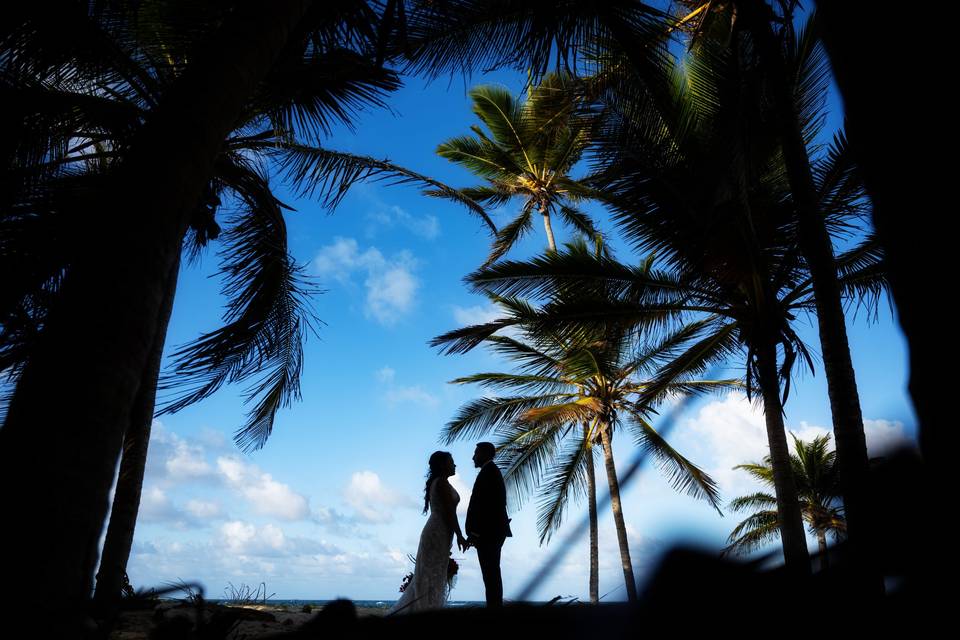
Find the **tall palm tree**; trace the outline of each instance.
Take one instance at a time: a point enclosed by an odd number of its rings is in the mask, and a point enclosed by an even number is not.
[[[829,231],[824,225],[823,195],[816,187],[816,164],[809,134],[818,120],[806,118],[815,102],[798,99],[812,94],[805,85],[811,66],[796,63],[823,57],[812,29],[799,36],[794,31],[794,10],[799,4],[791,0],[746,0],[720,3],[703,0],[682,1],[679,15],[669,15],[645,3],[612,0],[590,3],[563,2],[543,5],[512,1],[449,3],[415,15],[403,25],[404,39],[414,68],[438,75],[448,71],[506,67],[528,70],[537,78],[545,73],[554,59],[566,69],[576,69],[584,53],[594,58],[595,70],[601,74],[625,66],[655,94],[669,54],[663,44],[667,36],[687,36],[682,46],[696,48],[699,42],[721,43],[751,54],[765,78],[766,89],[754,97],[777,105],[772,114],[782,146],[791,195],[797,205],[797,221],[801,232],[800,249],[814,276],[820,338],[842,473],[845,499],[850,511],[852,540],[863,538],[866,556],[860,564],[868,567],[871,544],[867,527],[857,525],[866,485],[867,457],[860,405],[843,316],[844,287],[837,279],[838,266]],[[825,65],[812,65],[824,71],[818,83],[825,89],[828,76]],[[840,79],[843,89],[855,85],[850,74]],[[618,103],[634,102],[629,92],[619,95]],[[928,385],[914,385],[917,398]],[[842,39],[830,31],[836,50]]]
[[[294,182],[309,177],[311,186],[296,185],[334,205],[354,180],[376,176],[419,181],[424,176],[394,168],[388,162],[327,151],[314,142],[333,122],[349,120],[363,104],[382,104],[382,96],[397,86],[396,74],[373,63],[377,16],[366,3],[346,0],[333,7],[281,2],[267,8],[244,5],[240,10],[220,3],[65,3],[61,13],[21,6],[1,39],[4,90],[27,115],[5,147],[3,189],[4,272],[17,274],[2,285],[3,373],[13,373],[16,385],[0,436],[8,489],[17,473],[38,479],[37,492],[60,499],[44,510],[14,495],[10,508],[38,529],[24,538],[37,547],[11,573],[20,585],[45,582],[76,604],[86,597],[109,488],[124,432],[146,443],[157,375],[152,356],[161,348],[183,243],[200,247],[221,233],[215,218],[222,196],[238,206],[221,238],[229,304],[225,326],[181,350],[176,370],[190,387],[173,408],[209,395],[223,383],[240,381],[268,371],[249,391],[256,402],[247,425],[237,434],[241,445],[262,446],[278,409],[296,396],[302,333],[308,321],[297,267],[287,253],[282,207],[269,188],[266,167],[272,164]],[[42,437],[48,468],[23,469],[23,451],[38,449]],[[54,541],[49,537],[65,526],[77,533],[68,541]],[[60,403],[46,399],[51,387],[66,395]]]
[[[518,373],[481,373],[453,380],[459,384],[476,383],[488,388],[511,392],[508,396],[479,399],[466,404],[446,426],[442,436],[447,442],[493,434],[499,436],[498,453],[506,468],[505,479],[513,487],[518,503],[539,492],[538,531],[543,545],[561,525],[565,508],[571,496],[595,496],[592,480],[594,444],[602,447],[628,598],[637,599],[612,447],[614,429],[629,426],[637,445],[652,453],[677,489],[716,505],[718,497],[714,480],[670,447],[649,422],[657,404],[670,394],[702,393],[735,386],[734,380],[699,380],[683,369],[672,371],[669,379],[659,374],[657,391],[650,394],[646,375],[654,374],[689,341],[696,338],[703,325],[691,325],[656,342],[633,346],[628,334],[609,331],[575,342],[536,330],[537,310],[520,300],[494,298],[504,316],[491,324],[506,323],[521,331],[523,340],[489,333],[488,325],[466,327],[435,338],[431,344],[445,347],[446,353],[461,352],[483,342],[519,366]],[[595,533],[595,506],[590,524]],[[591,575],[596,565],[591,551]]]
[[[835,539],[846,533],[846,524],[840,493],[839,469],[836,463],[836,452],[829,450],[830,434],[815,437],[811,442],[803,442],[794,436],[794,452],[791,457],[794,478],[797,483],[803,517],[809,530],[818,540],[821,570],[828,567],[827,535],[832,534]],[[737,512],[753,511],[749,516],[738,524],[730,534],[724,553],[737,554],[746,554],[777,538],[779,531],[775,497],[765,492],[758,492],[750,495],[737,497],[729,503],[729,508]],[[773,472],[769,456],[761,463],[751,463],[739,465],[733,468],[743,470],[767,487],[773,487]]]
[[[478,290],[492,289],[499,295],[549,295],[560,286],[587,291],[600,285],[606,292],[593,303],[550,303],[548,315],[564,319],[569,330],[592,329],[610,319],[662,321],[692,313],[711,314],[712,331],[677,363],[720,361],[743,349],[746,353],[748,394],[758,388],[762,396],[781,515],[780,523],[787,563],[801,571],[809,569],[799,506],[792,482],[782,414],[793,366],[799,356],[813,366],[805,347],[791,327],[795,311],[814,309],[810,277],[797,249],[794,216],[776,133],[769,128],[765,102],[744,98],[757,83],[756,67],[727,49],[704,44],[675,71],[672,89],[651,95],[631,77],[619,78],[613,73],[601,79],[614,95],[607,125],[601,129],[598,179],[619,225],[639,249],[653,252],[666,262],[668,271],[654,272],[588,256],[547,256],[524,263],[507,263],[486,267],[468,278]],[[816,174],[830,229],[842,233],[863,209],[856,180],[850,174],[843,136],[838,136]],[[862,244],[838,258],[844,294],[876,296],[884,287],[879,250],[869,236]],[[606,294],[611,286],[619,293],[614,305]],[[618,100],[628,90],[633,92],[631,100]]]
[[[458,136],[440,144],[436,150],[439,155],[466,168],[487,184],[460,190],[471,199],[488,205],[504,205],[516,199],[520,199],[520,213],[498,231],[486,264],[494,262],[508,252],[521,237],[532,229],[534,213],[541,214],[549,251],[557,251],[551,218],[556,215],[589,239],[598,233],[589,216],[577,208],[582,201],[594,196],[592,190],[570,176],[571,170],[580,159],[591,138],[583,120],[577,116],[575,94],[569,89],[574,81],[570,76],[554,73],[546,76],[537,86],[531,87],[526,100],[521,102],[502,87],[491,85],[477,86],[469,92],[474,111],[487,130],[473,125],[473,136]]]
[[[809,13],[803,30],[798,33],[795,27],[796,1],[780,0],[769,4],[763,0],[744,0],[733,4],[693,2],[699,23],[709,25],[712,36],[726,39],[735,47],[748,42],[766,87],[766,94],[776,107],[772,113],[781,145],[787,179],[796,208],[799,248],[810,269],[815,295],[820,342],[828,388],[843,493],[851,525],[852,559],[874,593],[881,591],[880,577],[873,573],[871,557],[877,553],[866,518],[868,460],[859,395],[846,332],[842,288],[837,279],[836,257],[829,229],[823,222],[825,212],[816,177],[816,135],[821,119],[817,111],[823,101],[830,74],[819,38],[816,13]],[[694,36],[704,33],[698,29]]]

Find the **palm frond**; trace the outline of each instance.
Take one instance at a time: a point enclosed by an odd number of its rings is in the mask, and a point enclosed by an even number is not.
[[[740,350],[737,334],[737,323],[712,320],[700,327],[705,332],[705,336],[690,346],[681,354],[673,358],[656,372],[639,395],[636,402],[637,406],[646,408],[655,406],[672,392],[682,389],[683,385],[689,382],[690,376],[701,375],[710,367],[725,362]],[[731,385],[736,384],[732,381],[722,381]]]
[[[484,265],[493,264],[512,248],[521,238],[532,230],[533,226],[532,220],[533,202],[526,202],[518,217],[497,232],[493,245]]]
[[[483,208],[457,190],[431,178],[384,160],[299,144],[283,144],[278,146],[268,143],[262,143],[256,147],[268,150],[275,148],[280,171],[292,185],[307,185],[299,188],[300,196],[316,197],[327,207],[334,208],[341,202],[353,184],[368,179],[385,180],[392,184],[416,184],[430,188],[430,194],[440,194],[465,206],[485,223],[492,234],[497,232],[496,227]]]
[[[499,330],[519,324],[518,319],[506,317],[478,325],[473,325],[453,330],[431,339],[428,344],[432,347],[442,347],[442,351],[445,355],[465,353],[488,340]]]
[[[614,0],[602,0],[588,5],[570,0],[542,4],[511,0],[499,0],[494,2],[419,3],[407,11],[407,19],[404,29],[403,50],[408,61],[408,71],[434,77],[449,73],[463,73],[507,67],[529,72],[533,81],[542,78],[554,62],[564,70],[574,70],[587,46],[599,40],[615,39],[631,49],[639,59],[649,59],[660,52],[648,44],[663,37],[662,21],[670,18],[663,12],[645,4]]]
[[[599,235],[602,237],[592,219],[585,213],[567,205],[560,205],[557,209],[562,219],[586,238],[593,240]]]
[[[526,425],[516,423],[502,426],[498,431],[498,437],[495,442],[498,451],[497,459],[504,469],[504,480],[512,495],[512,506],[516,509],[520,509],[527,499],[539,490],[546,472],[550,469],[570,429],[569,425],[552,425],[545,429],[539,425],[533,428]]]
[[[436,153],[440,156],[463,167],[476,175],[501,185],[513,176],[523,172],[527,169],[518,165],[515,157],[485,137],[482,131],[476,131],[480,139],[467,136],[457,136],[438,145]]]
[[[780,534],[777,512],[773,511],[764,511],[753,514],[740,523],[733,531],[728,538],[729,545],[723,549],[722,554],[745,555],[779,538]]]
[[[571,389],[571,385],[557,377],[501,373],[478,373],[452,380],[451,384],[478,384],[484,388],[498,390],[512,390],[534,394],[551,393],[563,393]],[[574,395],[571,391],[570,395]]]
[[[630,411],[630,416],[637,445],[653,455],[662,471],[668,476],[668,480],[677,491],[683,492],[697,499],[705,499],[722,515],[719,505],[720,501],[718,485],[710,476],[673,449],[641,414]]]
[[[448,445],[457,440],[484,436],[493,431],[505,429],[518,422],[523,414],[529,410],[551,405],[557,399],[553,393],[537,396],[487,397],[471,401],[462,406],[442,430],[440,440]]]
[[[548,543],[554,533],[558,531],[562,523],[566,508],[571,498],[578,501],[586,492],[587,474],[586,465],[594,463],[592,446],[583,438],[568,440],[554,460],[540,485],[541,496],[538,502],[537,527],[541,545]]]
[[[242,450],[259,449],[271,434],[277,410],[299,397],[299,379],[302,368],[302,342],[306,330],[314,330],[315,318],[306,297],[315,290],[287,252],[286,229],[282,214],[282,205],[273,195],[265,178],[239,165],[221,166],[221,174],[231,173],[231,185],[245,204],[223,237],[224,249],[219,253],[223,264],[219,273],[225,280],[224,293],[228,300],[223,327],[204,335],[175,351],[173,369],[162,377],[158,390],[175,392],[173,397],[162,403],[159,414],[176,412],[211,395],[224,384],[257,379],[246,392],[246,403],[256,402],[246,423],[234,436]]]
[[[491,348],[493,352],[508,359],[517,366],[519,370],[529,375],[542,376],[548,376],[555,375],[560,369],[561,365],[557,358],[543,351],[509,336],[491,335],[485,341]]]
[[[728,509],[736,512],[740,512],[748,510],[759,509],[775,510],[777,504],[775,496],[767,493],[758,492],[750,495],[737,497],[729,502]]]
[[[345,48],[335,48],[329,50],[305,52],[292,52],[278,61],[247,107],[250,117],[259,118],[266,116],[277,131],[298,131],[316,138],[331,135],[333,125],[339,123],[351,126],[356,115],[368,106],[386,107],[385,97],[400,87],[400,82],[395,72],[378,65],[369,57]]]
[[[808,14],[805,24],[795,40],[795,46],[788,54],[786,61],[794,89],[794,98],[804,140],[809,146],[822,128],[825,117],[824,107],[831,76],[828,57],[817,32],[817,16],[814,10]]]

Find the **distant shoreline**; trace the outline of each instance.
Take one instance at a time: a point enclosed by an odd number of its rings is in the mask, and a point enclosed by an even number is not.
[[[322,607],[336,600],[336,599],[269,599],[241,604],[227,599],[206,599],[207,602],[223,605],[250,606],[264,605],[271,607],[300,607],[307,605],[314,607]],[[398,599],[359,599],[355,600],[345,597],[340,599],[351,600],[357,608],[371,609],[380,608],[389,609]],[[469,601],[451,600],[446,603],[446,607],[454,607],[485,606],[485,601]],[[527,604],[547,604],[532,601]]]

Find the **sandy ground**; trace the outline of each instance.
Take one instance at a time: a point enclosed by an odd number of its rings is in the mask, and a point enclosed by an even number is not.
[[[248,605],[243,607],[231,607],[239,610],[246,619],[239,621],[227,637],[231,640],[249,640],[282,632],[294,630],[319,612],[321,608],[314,608],[312,612],[306,613],[298,609],[266,605]],[[165,602],[150,610],[122,612],[109,640],[147,640],[151,631],[155,628],[159,621],[168,621],[179,616],[186,616],[188,620],[194,620],[196,613],[194,607]],[[381,616],[385,613],[384,609],[357,608],[358,616]]]

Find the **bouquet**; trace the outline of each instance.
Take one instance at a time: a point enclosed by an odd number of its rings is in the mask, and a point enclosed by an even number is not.
[[[411,572],[404,576],[404,577],[399,588],[399,592],[402,593],[408,588],[413,578],[414,574],[415,573]]]
[[[450,590],[455,586],[456,582],[456,577],[459,571],[459,566],[455,559],[451,557],[449,560],[447,570],[447,589]]]

